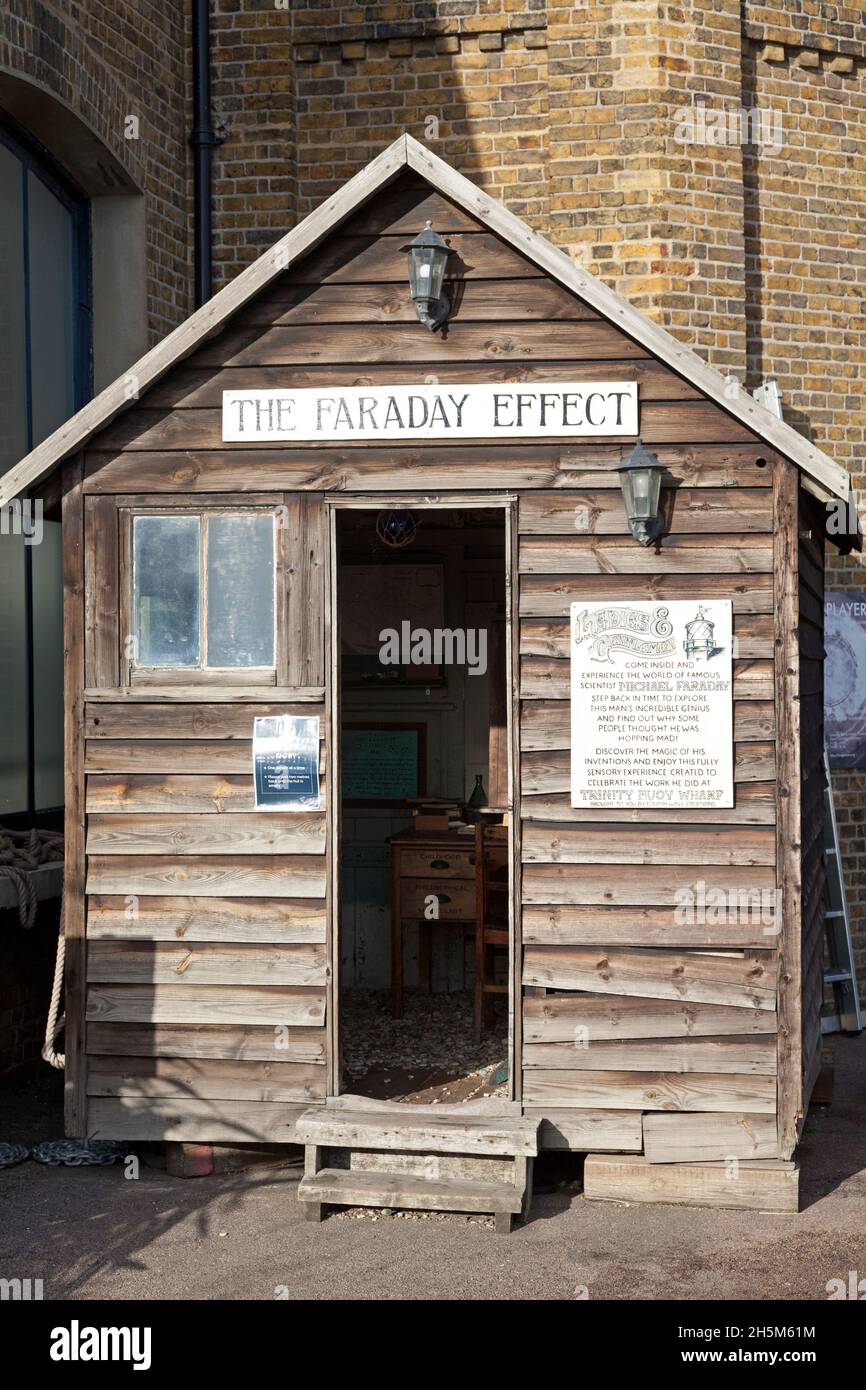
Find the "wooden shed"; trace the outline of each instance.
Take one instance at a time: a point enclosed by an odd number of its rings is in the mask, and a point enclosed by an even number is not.
[[[823,903],[822,810],[823,569],[825,537],[856,544],[845,471],[418,142],[405,134],[0,481],[0,503],[28,491],[63,509],[65,582],[67,1132],[134,1141],[305,1142],[309,1167],[300,1192],[315,1215],[326,1201],[496,1211],[506,1226],[525,1203],[532,1158],[541,1147],[585,1151],[587,1195],[782,1207],[797,1203],[794,1152],[819,1064]],[[611,681],[610,629],[625,622],[630,669],[728,650],[729,678],[712,682],[714,790],[647,795],[575,789],[584,727],[572,721],[576,642],[608,634],[595,656]],[[409,1101],[357,1080],[402,1064],[374,1054],[377,1030],[396,1014],[476,1064],[472,1037],[496,1037],[496,1085],[451,1086]],[[429,223],[447,245],[447,318],[431,330],[408,295],[407,248]],[[629,526],[621,471],[639,440],[661,479],[657,537],[643,545]],[[367,988],[362,1053],[346,1083],[344,995]],[[436,635],[484,632],[485,663],[442,653]],[[369,638],[387,610],[396,645],[387,660]],[[733,618],[721,647],[703,625],[712,606]],[[695,610],[686,644],[664,634],[685,607]],[[467,827],[469,790],[480,781],[489,803]],[[498,856],[498,916],[481,869]],[[666,736],[675,743],[683,717],[672,694]],[[652,729],[625,765],[656,753]],[[478,1008],[437,1015],[460,992]]]

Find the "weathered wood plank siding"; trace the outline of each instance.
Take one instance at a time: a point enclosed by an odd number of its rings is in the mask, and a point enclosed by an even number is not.
[[[801,489],[799,528],[799,620],[801,819],[802,942],[801,950],[803,1066],[803,1109],[805,1113],[821,1064],[821,1010],[823,998],[824,940],[826,897],[824,785],[824,599],[824,517],[819,503]]]

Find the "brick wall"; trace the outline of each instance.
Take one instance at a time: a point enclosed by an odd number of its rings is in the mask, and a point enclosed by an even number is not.
[[[151,341],[157,341],[190,311],[191,198],[190,165],[187,141],[189,126],[189,7],[158,0],[95,0],[83,5],[74,0],[5,0],[0,12],[0,68],[35,84],[63,104],[91,130],[146,198],[148,316]],[[129,138],[134,128],[128,118],[138,119],[137,137]]]
[[[225,141],[215,149],[213,161],[214,285],[218,290],[298,221],[295,122],[295,72],[291,13],[287,5],[279,7],[271,0],[213,0],[211,17],[214,125]]]

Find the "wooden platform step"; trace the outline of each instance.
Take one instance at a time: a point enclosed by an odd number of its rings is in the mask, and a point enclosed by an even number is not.
[[[534,1157],[538,1151],[539,1120],[506,1115],[437,1112],[435,1107],[416,1107],[397,1103],[378,1109],[321,1106],[304,1112],[298,1120],[296,1131],[301,1143],[321,1146],[431,1153],[477,1154]]]
[[[502,1182],[473,1181],[465,1179],[429,1179],[405,1173],[381,1171],[372,1172],[347,1169],[326,1168],[301,1180],[299,1199],[320,1209],[309,1213],[311,1219],[319,1219],[322,1204],[492,1214],[496,1217],[511,1217],[521,1212],[523,1195],[514,1184]],[[510,1227],[510,1221],[497,1221],[497,1229]]]
[[[516,1105],[457,1107],[416,1106],[393,1102],[372,1102],[366,1098],[343,1097],[305,1111],[297,1120],[296,1133],[305,1146],[305,1174],[297,1192],[308,1219],[319,1220],[324,1206],[367,1206],[402,1209],[486,1213],[494,1216],[497,1231],[510,1231],[513,1216],[529,1209],[533,1160],[537,1153],[540,1120],[521,1117]]]
[[[799,1210],[799,1173],[796,1163],[784,1160],[734,1160],[726,1162],[654,1163],[639,1155],[589,1154],[584,1164],[584,1196],[592,1200],[609,1200],[633,1203],[662,1203],[772,1212],[795,1213]]]

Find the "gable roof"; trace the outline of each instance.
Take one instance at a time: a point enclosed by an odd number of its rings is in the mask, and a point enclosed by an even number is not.
[[[411,169],[565,287],[577,295],[798,467],[807,487],[823,500],[833,497],[850,500],[849,473],[772,412],[765,409],[743,389],[731,391],[731,382],[698,356],[508,210],[407,133],[403,134],[293,229],[0,478],[0,507],[37,483],[130,405],[129,378],[136,378],[137,399],[172,368],[223,327],[229,318],[299,259],[307,255],[357,209],[404,170]]]

